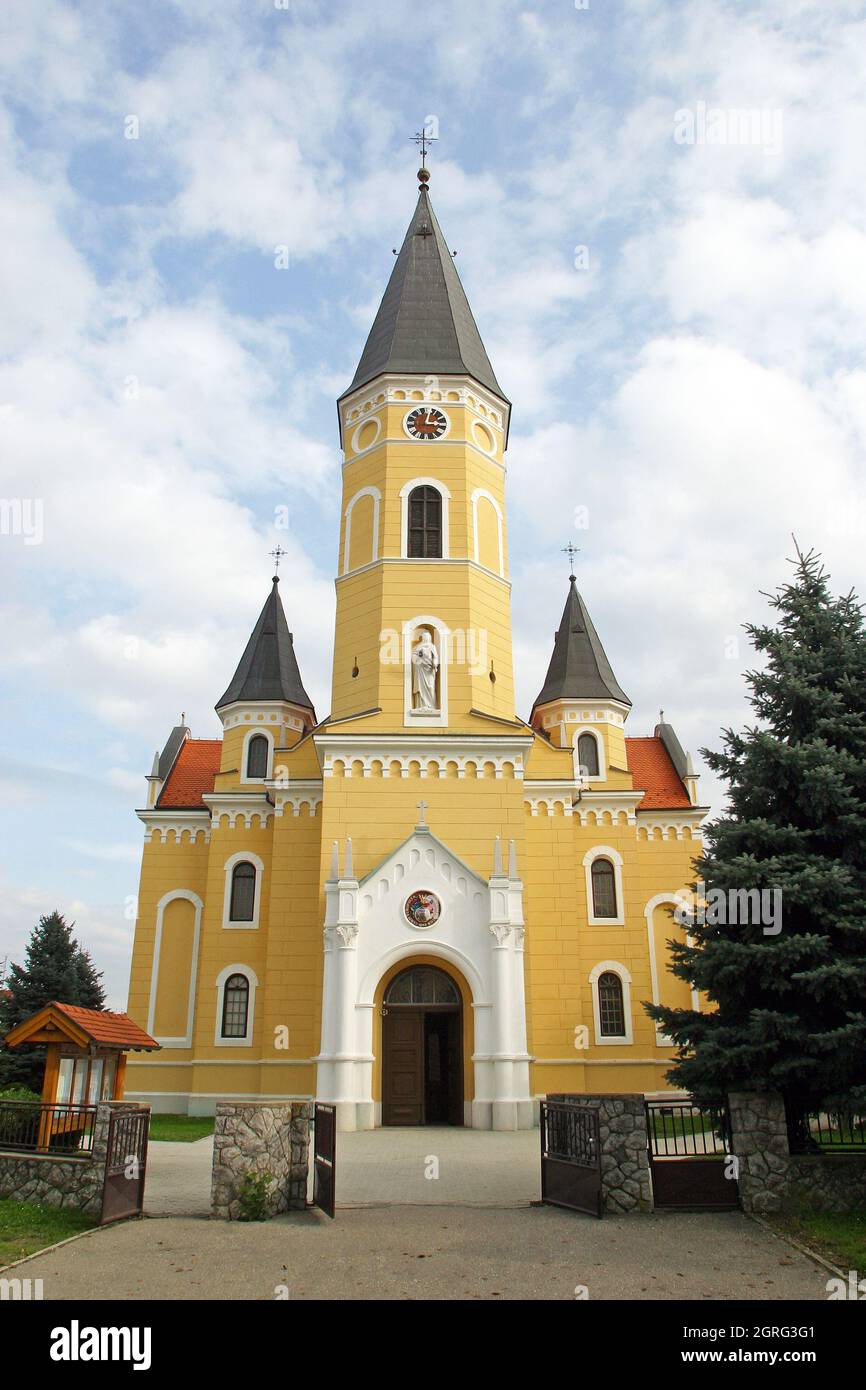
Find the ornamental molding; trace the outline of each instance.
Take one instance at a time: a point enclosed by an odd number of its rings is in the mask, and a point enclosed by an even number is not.
[[[357,764],[363,778],[394,776],[392,764],[399,763],[399,777],[405,779],[411,776],[446,778],[449,765],[456,765],[457,779],[478,778],[491,769],[495,778],[513,777],[522,781],[525,768],[525,759],[533,741],[531,736],[494,736],[480,742],[476,736],[446,735],[369,736],[359,740],[326,734],[313,736],[322,758],[324,778],[336,776],[351,777],[357,775]],[[413,764],[419,765],[414,775],[410,770]],[[436,772],[429,771],[432,763]]]
[[[638,811],[637,818],[637,834],[639,840],[651,840],[659,838],[665,840],[702,839],[702,823],[710,809],[704,806],[690,809],[666,810],[662,809]],[[690,830],[690,835],[686,837],[685,830]]]
[[[184,835],[189,834],[189,843],[196,843],[201,835],[204,843],[208,843],[210,839],[211,819],[208,811],[137,810],[136,814],[145,826],[144,841],[151,842],[156,834],[162,844],[166,844],[168,835],[173,832],[177,843],[181,843]]]
[[[260,828],[266,828],[267,822],[274,814],[275,809],[264,793],[248,793],[229,792],[204,794],[202,799],[210,809],[212,828],[220,829],[224,819],[230,829],[234,829],[238,821],[242,819],[247,829],[251,829],[254,820],[258,819]]]
[[[563,723],[592,725],[596,723],[609,723],[623,727],[631,709],[618,701],[578,701],[566,698],[561,698],[536,707],[536,712],[541,714],[541,723],[545,729],[555,728]]]
[[[274,800],[274,813],[276,817],[283,817],[289,807],[296,818],[300,815],[302,807],[306,806],[309,816],[315,816],[323,798],[323,785],[321,779],[282,779],[276,778],[266,784]]]
[[[234,702],[218,712],[224,729],[228,730],[240,726],[247,728],[261,725],[267,728],[279,727],[303,732],[308,725],[301,714],[288,712],[299,708],[286,701],[269,701],[265,702]]]
[[[375,379],[374,383],[367,383],[341,400],[341,413],[344,430],[353,430],[385,405],[394,404],[406,405],[408,410],[419,404],[435,404],[447,409],[448,405],[465,408],[493,429],[502,431],[508,417],[508,407],[490,391],[473,380],[469,385],[466,376],[430,375],[422,379],[417,375],[383,374]]]

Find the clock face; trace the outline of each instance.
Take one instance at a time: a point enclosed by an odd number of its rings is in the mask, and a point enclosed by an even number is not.
[[[414,409],[406,416],[405,423],[406,429],[412,437],[421,440],[437,439],[444,434],[448,426],[448,419],[444,412],[434,407],[426,406],[421,406]]]

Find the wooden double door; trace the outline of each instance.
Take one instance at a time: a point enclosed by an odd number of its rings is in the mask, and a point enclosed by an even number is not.
[[[386,1005],[383,1018],[383,1125],[406,1125],[463,1124],[463,1095],[461,1013],[459,1006]]]

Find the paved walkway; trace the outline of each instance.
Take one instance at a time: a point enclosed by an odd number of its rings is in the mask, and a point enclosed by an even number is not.
[[[540,1198],[539,1132],[500,1133],[449,1127],[385,1128],[363,1132],[337,1134],[337,1201],[340,1206],[408,1204],[522,1206]],[[212,1139],[208,1137],[191,1143],[155,1142],[149,1146],[144,1209],[148,1216],[209,1215]]]
[[[253,1224],[174,1218],[133,1221],[110,1226],[18,1266],[16,1275],[43,1279],[45,1299],[172,1300],[212,1299],[271,1300],[284,1288],[290,1300],[574,1300],[576,1287],[585,1286],[590,1299],[826,1300],[827,1272],[738,1213],[666,1214],[596,1219],[548,1208],[499,1209],[437,1206],[425,1207],[357,1208],[338,1211],[335,1222],[314,1211]]]

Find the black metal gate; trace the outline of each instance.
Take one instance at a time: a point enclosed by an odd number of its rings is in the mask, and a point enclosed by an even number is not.
[[[735,1161],[730,1152],[730,1128],[726,1109],[712,1110],[687,1102],[654,1101],[646,1101],[646,1112],[649,1162],[655,1207],[700,1210],[735,1209],[740,1205]]]
[[[541,1170],[541,1190],[542,1202],[601,1217],[603,1213],[601,1182],[601,1157],[598,1109],[565,1102],[545,1100],[540,1105]]]
[[[149,1106],[139,1110],[110,1113],[106,1162],[100,1223],[105,1224],[120,1219],[141,1214],[143,1208],[150,1113]]]
[[[318,1207],[328,1216],[333,1219],[335,1215],[336,1143],[336,1106],[316,1103],[314,1113],[314,1176],[313,1205]]]

